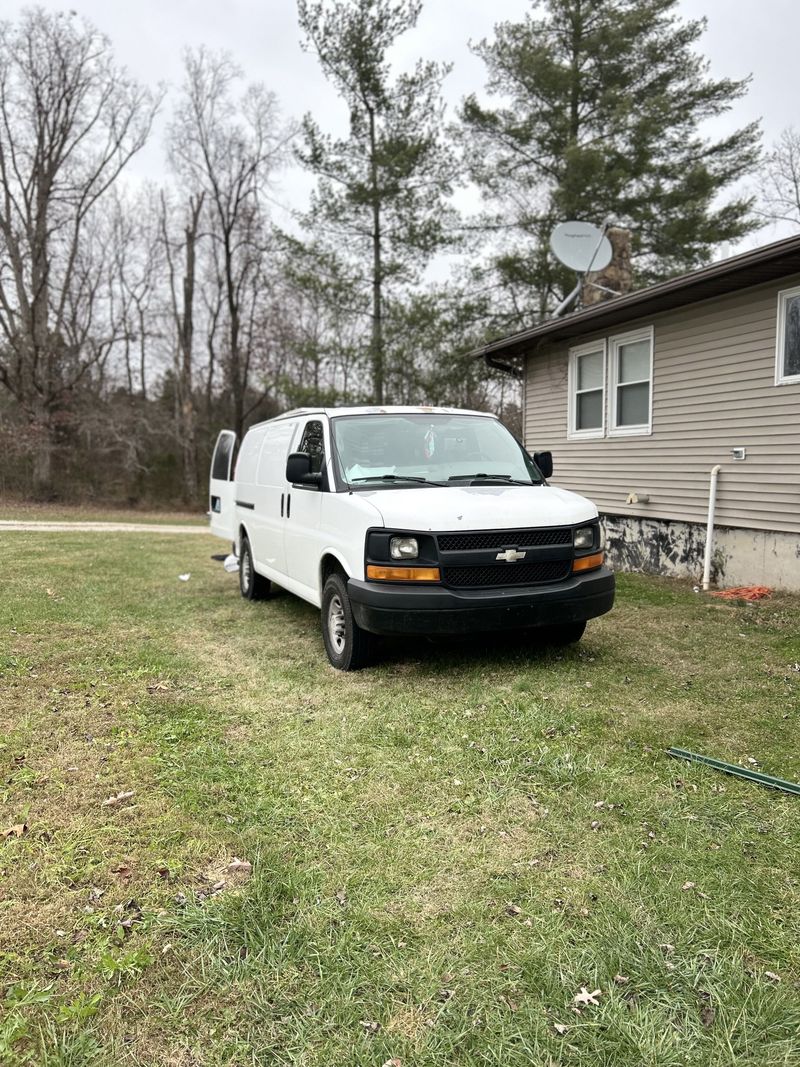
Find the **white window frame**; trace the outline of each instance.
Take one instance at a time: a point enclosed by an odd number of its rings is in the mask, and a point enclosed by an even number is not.
[[[607,359],[607,342],[604,338],[598,341],[586,343],[569,350],[568,379],[568,439],[594,439],[603,438],[606,433]],[[602,373],[600,390],[602,395],[601,410],[601,424],[599,428],[577,429],[577,408],[578,360],[582,356],[598,352],[602,352]]]
[[[790,298],[800,296],[800,287],[778,291],[777,325],[776,340],[776,361],[775,384],[779,385],[796,384],[800,383],[800,374],[786,376],[783,372],[783,363],[786,317],[786,306]]]
[[[610,393],[610,418],[608,430],[608,437],[647,436],[652,435],[652,420],[654,385],[653,378],[654,352],[654,328],[650,326],[645,328],[609,337],[610,361],[609,389]],[[648,418],[646,423],[628,426],[617,426],[617,391],[619,384],[619,350],[621,346],[643,340],[649,341],[650,349],[649,378],[638,381],[649,381],[649,395]],[[623,383],[628,385],[637,383]]]

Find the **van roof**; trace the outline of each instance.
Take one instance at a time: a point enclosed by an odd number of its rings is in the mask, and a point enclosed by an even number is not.
[[[384,414],[410,414],[467,415],[481,416],[489,418],[498,418],[493,413],[452,407],[384,405],[367,405],[369,406],[299,408],[291,410],[257,425],[264,425],[268,422],[280,421],[285,419],[303,417],[319,414],[323,414],[331,418],[345,416],[350,416]]]

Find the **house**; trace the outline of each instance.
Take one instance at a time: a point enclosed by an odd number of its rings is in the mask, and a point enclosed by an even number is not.
[[[604,517],[610,560],[618,567],[699,579],[703,569],[712,470],[719,466],[713,522],[712,578],[724,586],[759,584],[800,591],[800,235],[764,246],[638,291],[609,299],[486,345],[479,353],[491,364],[522,375],[524,438],[529,451],[551,449],[554,459],[553,483],[590,496]]]

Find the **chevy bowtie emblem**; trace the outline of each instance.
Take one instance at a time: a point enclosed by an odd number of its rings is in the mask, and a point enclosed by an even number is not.
[[[526,551],[520,551],[510,548],[496,554],[496,561],[501,561],[512,562],[524,559],[526,555]]]

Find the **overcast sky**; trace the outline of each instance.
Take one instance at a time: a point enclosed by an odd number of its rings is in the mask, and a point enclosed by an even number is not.
[[[250,79],[261,81],[277,94],[285,114],[297,118],[310,109],[324,129],[340,129],[347,116],[319,72],[315,59],[301,51],[295,0],[77,0],[66,4],[42,0],[46,9],[78,11],[111,38],[117,59],[141,80],[154,85],[162,80],[175,88],[181,81],[181,51],[187,45],[229,50]],[[800,4],[795,0],[761,0],[753,17],[754,5],[738,0],[682,0],[680,7],[687,17],[708,17],[708,29],[701,43],[715,77],[740,78],[752,74],[751,91],[719,128],[719,133],[756,118],[762,118],[766,144],[774,140],[783,128],[796,122],[797,96],[794,74],[800,29]],[[453,63],[453,69],[446,83],[446,98],[452,107],[467,93],[481,89],[484,79],[484,66],[469,50],[468,42],[491,36],[495,22],[520,19],[531,6],[524,0],[426,0],[417,28],[402,39],[396,54],[397,66],[409,65],[418,56]],[[163,174],[163,125],[131,168],[133,176],[159,179]],[[290,207],[303,207],[311,180],[301,172],[284,173],[277,196]],[[27,5],[16,0],[1,0],[0,11],[11,18]],[[747,240],[743,248],[783,234],[769,230]]]

